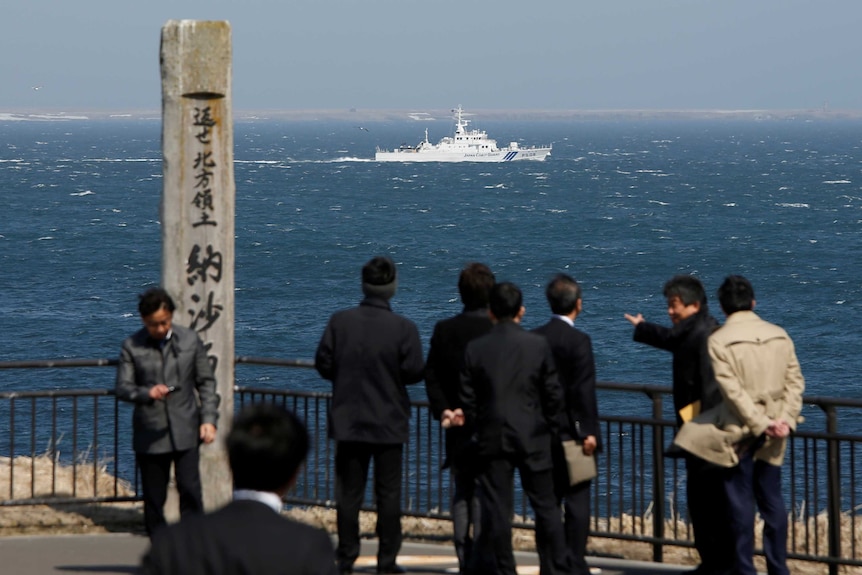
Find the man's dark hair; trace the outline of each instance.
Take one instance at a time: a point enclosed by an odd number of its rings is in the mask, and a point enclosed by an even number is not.
[[[488,306],[489,296],[490,291],[495,283],[495,277],[489,267],[482,263],[474,262],[465,266],[462,270],[459,277],[458,288],[462,302],[467,309],[480,309]]]
[[[727,276],[719,288],[717,294],[721,306],[726,315],[730,315],[738,311],[747,311],[752,310],[754,299],[754,292],[752,284],[744,277],[740,275],[732,275]]]
[[[362,269],[362,282],[373,285],[384,285],[392,283],[396,278],[396,267],[393,261],[389,258],[385,256],[376,256],[367,262]]]
[[[570,275],[559,273],[546,285],[546,297],[549,303],[552,313],[559,315],[567,315],[575,309],[578,300],[581,299],[581,287]]]
[[[139,296],[138,309],[141,317],[146,317],[151,315],[157,311],[163,308],[172,313],[176,310],[174,303],[167,291],[159,287],[154,287],[148,289]]]
[[[309,449],[309,438],[305,427],[295,414],[274,404],[258,403],[246,407],[238,414],[226,439],[227,451],[235,489],[247,489],[259,491],[277,492],[287,487],[294,478]]]
[[[702,311],[707,311],[707,298],[705,290],[700,280],[690,275],[676,275],[665,283],[663,290],[663,294],[666,298],[679,297],[682,303],[686,306],[699,302]]]
[[[489,304],[490,310],[496,319],[500,321],[513,319],[518,313],[522,305],[522,294],[520,289],[514,284],[510,282],[502,282],[494,285],[491,289],[489,297]]]

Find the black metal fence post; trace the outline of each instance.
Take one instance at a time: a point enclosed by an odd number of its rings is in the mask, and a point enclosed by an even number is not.
[[[664,466],[664,446],[663,427],[657,423],[652,426],[652,452],[653,480],[653,562],[663,562],[663,546],[665,522],[665,492],[664,485],[665,481]],[[647,393],[652,402],[652,417],[654,421],[660,422],[662,418],[662,394],[649,391]]]
[[[836,559],[841,557],[841,487],[839,474],[840,470],[840,454],[838,442],[834,437],[837,432],[837,415],[835,407],[830,405],[825,407],[827,432],[830,436],[827,442],[827,488],[828,506],[827,510],[829,530],[828,536],[829,556]],[[838,563],[829,563],[829,575],[838,575],[839,567]]]

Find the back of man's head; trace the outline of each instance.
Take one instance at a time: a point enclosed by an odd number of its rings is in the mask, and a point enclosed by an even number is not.
[[[683,304],[687,306],[699,302],[702,311],[707,309],[707,298],[705,290],[700,280],[690,275],[677,275],[666,282],[663,289],[663,295],[667,298],[678,297]]]
[[[234,488],[281,493],[290,486],[307,455],[309,447],[309,439],[305,427],[295,414],[273,404],[259,403],[244,408],[236,417],[226,440],[228,456],[233,475]]]
[[[490,291],[489,302],[490,311],[498,321],[511,320],[517,316],[522,306],[522,294],[519,288],[514,284],[510,282],[502,282],[494,285]]]
[[[488,306],[489,297],[489,293],[495,282],[495,277],[489,267],[482,263],[474,262],[464,267],[461,272],[459,277],[458,288],[462,302],[467,309],[480,309]]]
[[[568,315],[576,308],[578,299],[581,299],[581,289],[578,283],[573,278],[566,274],[557,274],[546,286],[546,297],[550,306],[552,313],[559,315]]]
[[[723,311],[728,316],[738,311],[748,311],[753,309],[754,301],[754,292],[752,284],[744,277],[740,275],[731,275],[726,277],[718,290],[718,298]]]
[[[377,256],[368,261],[362,268],[362,288],[363,292],[366,297],[375,297],[387,300],[391,299],[394,295],[397,288],[397,276],[396,265],[389,257],[383,256]]]

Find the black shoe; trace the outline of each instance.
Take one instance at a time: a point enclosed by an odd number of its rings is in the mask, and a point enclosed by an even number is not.
[[[344,564],[339,564],[338,567],[338,571],[339,575],[344,575],[351,574],[353,571],[352,565]]]
[[[393,564],[392,566],[383,568],[379,567],[377,569],[377,573],[384,574],[400,574],[407,573],[407,569],[397,564]]]

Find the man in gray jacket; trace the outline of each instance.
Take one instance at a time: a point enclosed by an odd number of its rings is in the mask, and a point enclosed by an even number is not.
[[[118,399],[134,403],[133,426],[133,445],[141,475],[146,530],[149,535],[166,523],[163,510],[166,499],[171,465],[174,465],[181,515],[203,511],[202,492],[199,471],[199,443],[210,443],[215,439],[219,399],[216,392],[215,379],[202,342],[195,331],[172,324],[174,303],[166,291],[160,288],[151,288],[139,296],[138,308],[144,327],[123,342],[116,378],[116,394]]]

